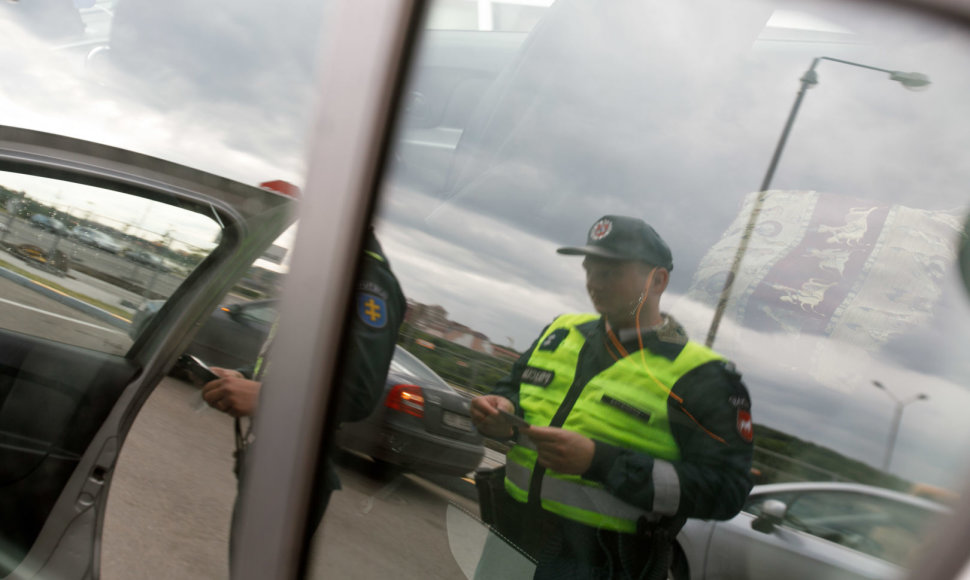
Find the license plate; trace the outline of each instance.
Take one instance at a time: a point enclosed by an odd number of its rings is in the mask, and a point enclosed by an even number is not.
[[[443,416],[443,421],[445,425],[465,431],[473,431],[473,427],[470,418],[459,414],[448,411],[444,411]]]

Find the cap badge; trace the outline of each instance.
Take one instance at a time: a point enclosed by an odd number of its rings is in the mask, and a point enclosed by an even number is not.
[[[604,218],[594,224],[590,232],[590,240],[597,241],[601,240],[611,233],[613,224],[611,220]]]

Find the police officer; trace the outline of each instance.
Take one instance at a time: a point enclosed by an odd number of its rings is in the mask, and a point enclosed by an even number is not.
[[[598,314],[562,314],[551,323],[490,394],[474,399],[471,418],[485,436],[515,440],[506,460],[505,490],[508,496],[497,514],[499,529],[538,560],[535,578],[665,578],[671,555],[671,541],[687,518],[728,519],[739,511],[751,487],[752,428],[749,395],[733,365],[709,349],[688,339],[683,328],[658,305],[673,266],[670,249],[653,228],[638,218],[605,215],[589,229],[586,246],[559,248],[560,254],[583,255],[589,296]],[[519,415],[531,426],[516,426],[499,411]]]
[[[363,420],[372,412],[383,394],[386,376],[394,353],[398,332],[406,310],[406,302],[396,277],[393,273],[372,228],[367,231],[354,305],[354,312],[347,338],[350,342],[347,348],[343,373],[336,387],[338,391],[337,418],[339,422]],[[241,478],[243,471],[240,464],[252,435],[241,428],[238,419],[250,417],[257,411],[261,380],[265,366],[262,353],[252,369],[235,370],[212,368],[221,378],[203,385],[203,398],[210,406],[237,418],[236,429],[237,434],[236,473]],[[319,500],[311,509],[310,520],[314,527],[319,523],[332,491],[340,488],[340,483],[331,460],[328,456],[324,486]],[[264,351],[272,340],[271,333]]]

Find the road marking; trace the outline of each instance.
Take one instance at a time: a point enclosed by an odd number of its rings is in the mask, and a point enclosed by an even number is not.
[[[126,335],[122,331],[97,325],[54,313],[34,307],[23,304],[0,298],[0,302],[49,316],[68,321],[78,324],[117,334]]]

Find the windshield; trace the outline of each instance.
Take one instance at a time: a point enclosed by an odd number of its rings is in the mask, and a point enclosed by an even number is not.
[[[429,0],[403,78],[360,272],[381,269],[377,281],[337,281],[353,288],[342,349],[352,333],[384,331],[401,322],[391,368],[447,384],[459,394],[390,385],[350,402],[356,413],[341,426],[340,450],[322,468],[326,512],[313,538],[309,577],[532,578],[538,558],[567,545],[611,555],[595,561],[609,578],[614,560],[652,556],[641,537],[670,537],[669,577],[771,580],[885,579],[911,567],[967,478],[970,302],[955,264],[967,214],[970,181],[970,36],[962,25],[889,2],[736,0]],[[230,197],[238,183],[292,192],[305,186],[312,129],[343,111],[313,111],[323,91],[356,88],[316,86],[319,53],[354,64],[354,54],[329,55],[339,40],[329,2],[282,0],[24,0],[0,4],[0,138],[12,127],[72,137],[207,171],[228,183],[217,209],[205,195],[148,175],[142,192],[0,167],[4,334],[74,355],[96,353],[85,369],[102,376],[98,362],[129,360],[160,347],[164,330],[188,328],[167,303],[181,300],[194,282],[207,282],[206,264],[227,263],[243,279],[225,297],[205,297],[225,308],[195,322],[198,340],[178,334],[180,352],[257,379],[272,365],[275,312],[244,303],[279,298],[291,239],[286,236],[247,272],[225,248],[257,233],[226,227],[260,195]],[[249,424],[205,400],[185,368],[172,367],[134,421],[116,466],[111,464],[100,577],[227,577],[230,529],[239,482],[236,448]],[[568,432],[589,463],[563,467],[520,436],[536,427]],[[470,397],[504,398],[506,429],[492,432],[469,407]],[[554,543],[510,546],[500,518],[528,505],[518,528]],[[44,474],[25,461],[10,468],[18,489],[44,489]],[[741,509],[752,485],[795,484],[746,512]],[[12,403],[0,412],[25,437],[34,437],[33,419]],[[374,350],[359,348],[335,363],[342,369],[369,368]],[[12,527],[21,557],[46,522],[35,513],[32,531]],[[39,409],[64,398],[59,380],[42,396],[17,392]],[[84,421],[88,399],[62,404],[64,420]],[[63,374],[25,348],[25,369]],[[622,253],[605,256],[562,255],[590,245]],[[319,376],[325,353],[296,362]],[[824,496],[829,483],[852,484],[852,495]],[[635,231],[635,255],[614,237]],[[259,323],[243,324],[227,313],[248,311]],[[342,213],[344,188],[327,193]],[[916,494],[933,502],[933,510],[909,502]],[[314,326],[314,306],[297,323]]]

